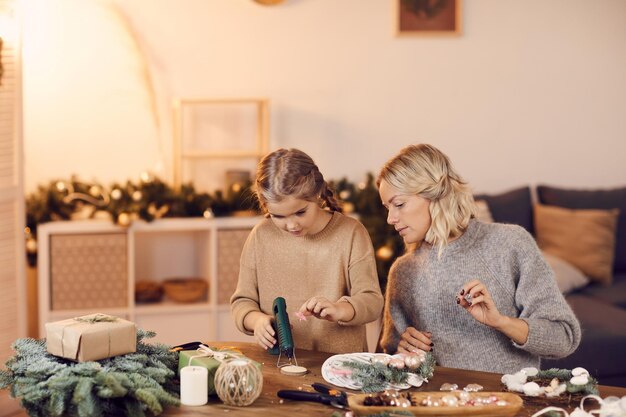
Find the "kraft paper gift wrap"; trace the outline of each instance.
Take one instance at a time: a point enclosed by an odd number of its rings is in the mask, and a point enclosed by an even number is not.
[[[123,319],[99,313],[45,324],[47,339],[47,351],[53,355],[81,362],[103,359],[136,351],[136,328],[134,323]]]
[[[215,389],[214,380],[215,374],[222,361],[233,358],[244,358],[251,361],[260,369],[262,365],[259,363],[251,360],[238,351],[224,348],[224,349],[204,346],[197,350],[185,350],[179,352],[179,362],[178,367],[179,375],[181,369],[186,366],[200,366],[208,369],[208,394],[212,395],[216,393]]]

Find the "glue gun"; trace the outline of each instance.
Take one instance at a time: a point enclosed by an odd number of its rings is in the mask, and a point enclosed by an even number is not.
[[[277,342],[268,352],[273,355],[285,355],[290,361],[294,356],[294,345],[289,318],[286,308],[286,300],[282,297],[277,297],[273,303],[273,312],[275,320],[272,325],[277,335]]]

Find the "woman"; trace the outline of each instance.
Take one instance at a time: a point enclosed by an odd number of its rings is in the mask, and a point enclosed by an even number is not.
[[[571,354],[580,342],[581,332],[577,319],[559,291],[551,270],[544,260],[532,236],[520,226],[480,222],[474,219],[474,203],[470,189],[453,168],[447,156],[431,145],[421,144],[406,147],[384,165],[377,179],[381,199],[388,212],[387,222],[394,226],[407,246],[407,253],[396,260],[390,271],[386,295],[381,344],[387,353],[413,351],[417,349],[432,351],[439,365],[460,368],[505,373],[512,373],[526,367],[540,367],[540,357],[558,358]]]

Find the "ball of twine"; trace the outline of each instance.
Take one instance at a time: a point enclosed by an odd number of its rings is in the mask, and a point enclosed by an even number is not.
[[[226,361],[220,365],[216,372],[214,380],[216,393],[225,404],[239,406],[247,406],[253,403],[259,396],[262,390],[263,384],[263,377],[260,369],[253,363],[247,359],[237,358]]]

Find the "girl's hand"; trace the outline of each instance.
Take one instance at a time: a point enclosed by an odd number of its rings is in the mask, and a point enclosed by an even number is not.
[[[355,313],[354,309],[350,303],[345,301],[333,302],[323,297],[312,297],[304,303],[299,310],[304,316],[313,316],[319,319],[322,319],[334,322],[339,321],[349,322],[354,317]]]
[[[397,353],[415,353],[419,349],[425,351],[431,351],[434,349],[434,345],[431,340],[432,333],[424,331],[419,331],[413,327],[407,327],[405,331],[402,333],[400,342],[398,344]]]
[[[272,323],[274,319],[272,316],[259,312],[254,312],[255,316],[253,319],[254,320],[252,328],[253,328],[254,336],[257,342],[260,346],[266,350],[271,348],[275,345],[277,341],[275,337],[275,332],[272,326]]]
[[[496,328],[500,327],[505,317],[500,314],[489,292],[483,283],[478,280],[472,280],[464,285],[456,297],[456,302],[467,311],[479,322],[488,326]]]

